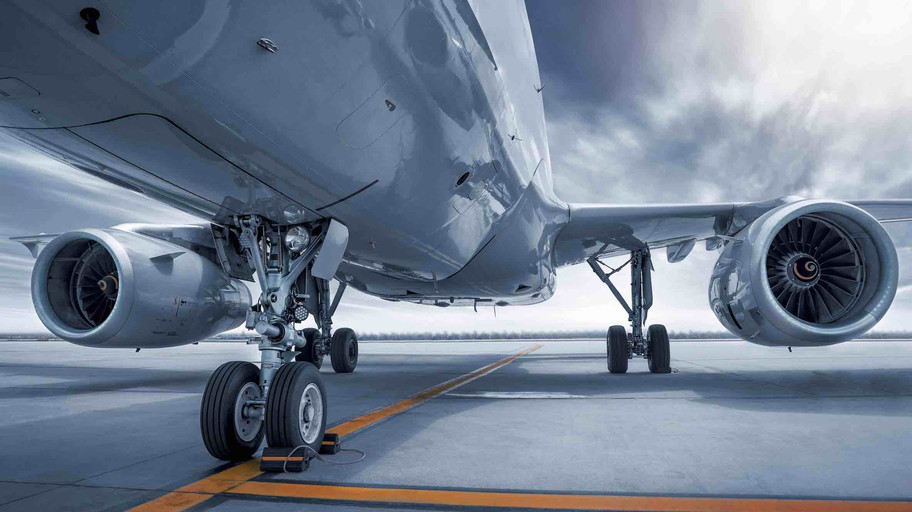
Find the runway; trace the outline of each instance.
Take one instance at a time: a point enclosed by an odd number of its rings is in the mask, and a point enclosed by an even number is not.
[[[0,512],[46,510],[320,510],[479,509],[725,510],[912,510],[912,343],[896,341],[856,342],[816,349],[772,349],[734,341],[672,343],[672,375],[649,375],[644,361],[634,359],[626,376],[607,373],[603,341],[550,341],[362,343],[358,369],[352,375],[335,375],[328,366],[322,370],[329,394],[329,425],[343,435],[343,447],[365,451],[366,459],[352,466],[333,466],[314,460],[306,473],[260,474],[257,461],[232,467],[209,457],[200,439],[198,410],[201,392],[212,370],[227,360],[259,361],[256,347],[237,343],[208,343],[165,350],[95,350],[58,342],[0,342],[0,451]],[[342,461],[355,455],[345,452],[333,458]]]

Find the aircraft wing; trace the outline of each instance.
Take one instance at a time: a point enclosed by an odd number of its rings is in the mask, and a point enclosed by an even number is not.
[[[912,200],[899,199],[897,200],[866,200],[846,201],[863,209],[883,223],[901,222],[912,221]]]
[[[625,205],[570,204],[570,221],[557,238],[554,251],[557,267],[581,263],[593,256],[607,256],[625,254],[632,250],[647,247],[652,249],[666,247],[669,262],[682,261],[698,242],[704,242],[707,249],[718,248],[724,239],[735,234],[769,210],[798,199],[794,197],[785,197],[769,201],[749,203]],[[863,209],[883,223],[912,221],[912,200],[869,200],[845,201]]]

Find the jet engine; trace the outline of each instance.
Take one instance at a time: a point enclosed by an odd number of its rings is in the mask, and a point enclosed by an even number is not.
[[[867,212],[847,203],[821,200],[801,200],[771,210],[743,229],[727,243],[714,269],[709,288],[710,305],[725,328],[747,341],[770,346],[820,346],[850,340],[870,330],[889,309],[897,290],[898,264],[894,244],[881,224]]]
[[[250,292],[241,281],[231,278],[213,260],[174,242],[126,230],[113,228],[75,231],[56,236],[38,255],[31,282],[32,295],[37,314],[47,328],[62,339],[84,346],[146,348],[177,346],[197,341],[240,325],[251,303]]]

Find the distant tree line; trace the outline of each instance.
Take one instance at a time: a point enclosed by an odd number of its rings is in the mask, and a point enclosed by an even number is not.
[[[511,331],[507,332],[469,331],[453,332],[445,331],[439,332],[379,333],[367,332],[358,334],[359,340],[376,341],[425,340],[429,341],[446,340],[515,340],[560,339],[601,339],[606,337],[607,330],[574,330],[570,331]],[[672,339],[694,340],[717,339],[739,339],[727,331],[670,331],[668,336]],[[860,339],[912,339],[912,331],[879,331],[866,334]]]
[[[476,331],[460,331],[388,333],[384,332],[358,332],[358,339],[366,341],[408,341],[517,340],[535,340],[544,339],[548,340],[605,339],[606,330],[537,331]],[[669,338],[679,340],[738,339],[728,331],[669,331]],[[60,341],[57,337],[43,333],[8,333],[0,335],[0,341],[32,340],[41,341]],[[858,339],[912,339],[912,331],[874,331],[864,335]],[[209,339],[215,341],[240,341],[249,339],[257,334],[234,331],[220,334]]]

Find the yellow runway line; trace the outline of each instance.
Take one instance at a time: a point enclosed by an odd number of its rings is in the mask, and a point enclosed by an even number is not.
[[[259,468],[260,459],[254,459],[175,490],[161,497],[130,509],[128,512],[180,512],[196,505],[218,494],[225,492],[262,474]],[[495,370],[517,359],[542,347],[542,345],[536,345],[489,365],[441,384],[386,407],[381,408],[338,425],[327,432],[338,434],[343,437],[419,405]]]
[[[254,459],[228,469],[183,487],[156,499],[130,509],[130,512],[161,512],[165,511],[172,512],[183,511],[208,499],[214,495],[228,490],[261,474],[258,460]]]
[[[489,492],[388,488],[376,488],[267,482],[246,482],[226,492],[231,494],[331,501],[366,502],[377,504],[398,504],[501,508],[523,508],[543,510],[605,510],[673,512],[912,512],[912,502],[774,499],[712,498],[624,496]]]
[[[376,410],[328,429],[326,433],[334,433],[343,438],[356,432],[390,417],[410,409],[489,373],[509,363],[542,347],[542,345],[535,345],[504,359],[426,390],[394,404]]]

